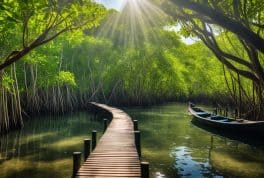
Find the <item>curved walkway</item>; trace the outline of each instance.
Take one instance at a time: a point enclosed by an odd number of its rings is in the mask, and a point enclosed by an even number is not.
[[[141,177],[141,173],[140,162],[136,147],[135,146],[134,130],[132,119],[123,111],[119,109],[107,106],[107,105],[95,103],[91,103],[95,108],[102,109],[112,113],[113,118],[106,131],[102,137],[94,150],[79,170],[77,174],[78,178],[90,177],[103,178],[122,177],[126,178],[133,177]]]

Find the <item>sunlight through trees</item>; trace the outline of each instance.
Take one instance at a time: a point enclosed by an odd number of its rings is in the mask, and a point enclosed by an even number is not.
[[[213,0],[200,2],[193,0],[157,0],[153,1],[141,0],[118,1],[118,4],[101,1],[38,1],[32,0],[24,1],[7,0],[0,4],[0,52],[0,132],[23,125],[22,117],[45,113],[64,113],[86,107],[88,101],[97,101],[119,105],[147,105],[169,101],[186,101],[190,99],[222,105],[228,105],[239,110],[240,117],[255,120],[263,119],[264,86],[263,57],[263,6],[260,0],[250,1],[242,1],[232,0],[220,2]],[[191,37],[198,39],[194,44],[186,45],[180,38]],[[105,8],[98,3],[103,3],[118,10]]]

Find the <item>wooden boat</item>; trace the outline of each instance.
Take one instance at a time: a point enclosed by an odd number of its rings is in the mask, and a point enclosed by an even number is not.
[[[244,135],[250,135],[261,136],[263,139],[264,133],[264,121],[253,121],[242,119],[235,119],[214,114],[195,106],[194,104],[190,103],[188,109],[190,113],[194,116],[193,118],[193,122],[197,122],[198,124],[202,124],[217,129],[217,131],[221,130],[225,131],[229,131],[233,133],[241,133]]]

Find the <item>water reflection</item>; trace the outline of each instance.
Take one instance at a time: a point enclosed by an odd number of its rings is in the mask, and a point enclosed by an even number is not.
[[[178,170],[179,176],[184,177],[218,177],[245,177],[264,178],[264,151],[255,147],[233,140],[217,136],[211,135],[210,146],[209,148],[204,150],[200,150],[196,148],[190,148],[185,146],[181,146],[175,147],[170,151],[170,157],[173,157],[175,160],[174,168]]]
[[[103,124],[101,123],[101,119],[96,119],[87,113],[77,113],[72,115],[57,117],[44,117],[27,121],[24,128],[20,131],[13,132],[0,138],[0,178],[36,178],[34,177],[43,178],[52,177],[60,178],[71,177],[72,169],[72,152],[77,151],[82,151],[83,146],[82,143],[84,138],[90,137],[91,130],[96,129],[99,131],[99,137],[100,137]]]
[[[255,147],[232,140],[227,139],[223,138],[219,141],[213,141],[212,146],[210,150],[209,159],[211,165],[215,169],[231,176],[232,177],[254,177],[264,178],[264,150],[259,148]],[[218,139],[215,136],[213,140]]]
[[[211,171],[209,164],[208,159],[201,157],[192,157],[191,152],[192,154],[192,150],[190,148],[183,146],[178,146],[180,147],[176,147],[172,150],[171,151],[170,155],[171,157],[175,157],[175,168],[179,170],[179,175],[183,177],[202,177],[210,175]]]
[[[251,145],[215,134],[207,131],[191,123],[191,118],[187,112],[187,105],[179,104],[169,104],[167,105],[144,108],[130,108],[126,110],[133,118],[139,120],[139,124],[142,134],[142,159],[150,162],[151,177],[164,177],[168,178],[187,177],[216,177],[214,178],[225,177],[264,178],[264,145],[263,141],[258,142],[258,144]]]
[[[166,176],[160,172],[156,172],[156,174],[155,174],[157,178],[164,178]]]
[[[129,114],[135,119],[139,120],[139,127],[142,133],[142,159],[146,161],[150,162],[151,177],[165,178],[190,177],[227,177],[264,178],[264,143],[260,143],[254,146],[216,135],[192,124],[187,114],[187,106],[182,104],[169,104],[171,105],[158,106],[147,108],[134,108],[126,109]],[[17,132],[13,132],[0,138],[0,177],[3,178],[64,178],[71,176],[72,168],[72,151],[82,151],[82,140],[90,135],[91,130],[96,129],[101,131],[103,128],[102,119],[97,120],[87,113],[78,113],[70,116],[54,117],[45,117],[27,121],[23,130]]]

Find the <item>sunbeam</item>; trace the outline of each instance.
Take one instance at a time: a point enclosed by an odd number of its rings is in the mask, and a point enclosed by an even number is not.
[[[113,13],[107,17],[103,26],[99,31],[97,35],[100,37],[104,37],[112,39],[115,39],[114,43],[120,45],[124,47],[130,47],[137,48],[141,47],[145,43],[150,41],[153,42],[157,42],[159,43],[163,40],[158,38],[156,34],[159,29],[160,31],[166,23],[167,17],[163,11],[153,4],[147,0],[123,0],[123,7],[120,12],[114,11],[110,12]]]

